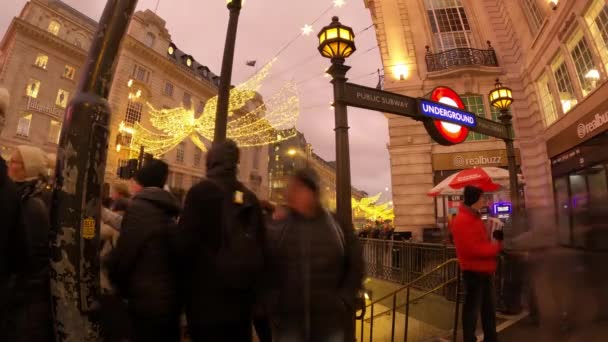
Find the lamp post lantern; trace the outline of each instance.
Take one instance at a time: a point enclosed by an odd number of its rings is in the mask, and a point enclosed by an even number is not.
[[[230,13],[225,45],[218,91],[218,97],[215,124],[214,133],[214,141],[223,141],[226,137],[229,103],[229,97],[234,57],[239,15],[242,7],[243,0],[227,0],[227,7]]]
[[[514,140],[512,126],[512,115],[509,111],[509,108],[513,101],[512,91],[510,88],[503,86],[501,82],[497,79],[494,89],[489,92],[489,100],[492,106],[498,109],[500,112],[499,120],[505,125],[510,136],[509,139],[504,139],[506,146],[508,161],[510,188],[511,199],[513,207],[516,211],[520,209],[520,201],[516,163],[516,159],[514,145]]]
[[[346,58],[353,54],[356,49],[354,40],[355,36],[352,28],[342,25],[337,17],[333,17],[331,24],[323,28],[318,35],[319,41],[318,49],[322,56],[331,59],[332,66],[326,72],[332,76],[332,80],[334,95],[336,154],[336,165],[337,191],[336,198],[338,219],[343,228],[352,229],[351,179],[350,174],[350,166],[347,106],[342,100],[345,92],[346,74],[350,67],[344,64]]]

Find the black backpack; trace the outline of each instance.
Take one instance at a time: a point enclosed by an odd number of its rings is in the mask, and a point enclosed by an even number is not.
[[[261,236],[263,221],[260,207],[254,195],[249,192],[240,184],[234,192],[229,192],[220,184],[215,183],[222,189],[224,201],[223,208],[221,234],[222,238],[219,252],[213,257],[219,282],[223,284],[224,288],[242,290],[253,290],[262,272],[263,266],[263,237]]]

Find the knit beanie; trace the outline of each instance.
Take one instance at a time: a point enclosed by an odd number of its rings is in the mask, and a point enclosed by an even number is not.
[[[161,160],[154,159],[148,163],[137,172],[134,178],[137,183],[143,187],[152,187],[163,188],[167,181],[169,169],[168,164]]]
[[[42,176],[42,177],[46,177],[48,174],[48,167],[46,154],[39,148],[37,147],[26,145],[21,145],[16,147],[20,154],[23,161],[23,165],[25,172],[25,181],[29,181],[37,179]]]
[[[464,204],[468,206],[472,206],[474,204],[479,201],[483,192],[481,189],[473,186],[466,186],[464,189]]]
[[[320,179],[317,173],[311,168],[304,168],[297,171],[293,176],[297,180],[303,184],[306,187],[316,194],[320,194]]]

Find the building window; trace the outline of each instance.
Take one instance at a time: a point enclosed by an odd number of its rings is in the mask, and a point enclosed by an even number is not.
[[[253,165],[252,169],[255,170],[259,170],[260,159],[261,151],[261,147],[254,147],[253,150]]]
[[[192,104],[192,97],[190,93],[186,92],[184,92],[183,98],[182,102],[185,108],[191,108]]]
[[[552,69],[556,82],[560,100],[562,107],[563,113],[569,112],[578,102],[576,97],[574,91],[571,79],[567,69],[567,67],[562,56],[558,56],[552,64]]]
[[[149,32],[148,32],[145,37],[145,43],[148,47],[152,48],[154,47],[155,39],[156,39],[155,35]]]
[[[149,76],[150,72],[145,68],[136,64],[134,67],[132,74],[132,77],[137,80],[147,83],[149,80]]]
[[[39,68],[44,69],[46,70],[49,57],[46,55],[42,54],[38,54],[36,59],[35,62],[35,66]]]
[[[197,106],[196,113],[199,114],[203,113],[205,107],[205,103],[203,101],[199,101],[198,108]]]
[[[171,97],[173,96],[174,89],[174,85],[170,82],[166,81],[168,82],[165,82],[165,86],[163,91],[164,95]]]
[[[59,89],[57,95],[56,101],[56,105],[62,108],[66,108],[67,106],[69,96],[69,92],[66,91],[62,89]]]
[[[176,151],[176,162],[181,163],[185,162],[184,161],[185,153],[185,144],[186,143],[182,142],[177,146]]]
[[[545,126],[548,127],[557,120],[558,116],[550,89],[549,79],[548,75],[544,74],[537,82],[537,85],[539,90],[539,94],[542,110]]]
[[[606,4],[604,0],[595,0],[585,15],[585,20],[591,32],[594,41],[598,49],[601,59],[608,71],[608,4]]]
[[[596,87],[600,77],[599,71],[594,62],[593,59],[592,53],[588,45],[587,41],[583,35],[582,31],[578,31],[569,41],[567,45],[576,69],[577,74],[582,90],[584,96],[588,95]]]
[[[175,172],[177,173],[174,173],[173,182],[173,188],[178,189],[183,189],[183,174],[179,173]]]
[[[467,95],[461,97],[464,104],[465,104],[466,110],[475,114],[480,117],[486,118],[486,111],[484,106],[483,97],[482,95]],[[489,139],[489,137],[480,133],[470,131],[467,138],[467,141],[478,141],[485,140]]]
[[[543,13],[539,7],[537,0],[522,0],[523,4],[524,12],[528,21],[532,34],[536,34],[539,30],[544,20],[544,16]]]
[[[201,163],[202,157],[202,152],[199,148],[195,148],[194,155],[194,161],[193,165],[196,167],[199,167]]]
[[[76,69],[73,67],[69,65],[65,65],[64,70],[63,77],[67,79],[74,80]]]
[[[443,51],[458,48],[468,48],[472,46],[472,34],[470,25],[464,8],[461,0],[425,0],[427,12],[433,34],[434,44],[436,50]]]
[[[26,114],[19,118],[16,135],[22,137],[29,137],[29,135],[32,119],[32,114]]]
[[[141,120],[143,105],[141,102],[128,101],[126,113],[125,118],[125,124],[128,126],[132,126],[136,123],[139,123]]]
[[[50,127],[48,137],[48,141],[49,143],[58,144],[61,130],[61,122],[55,120],[51,120],[50,125]]]
[[[30,79],[27,86],[26,91],[26,95],[32,98],[37,98],[40,88],[41,84],[39,80],[31,79]]]
[[[49,24],[47,31],[52,34],[57,36],[59,33],[61,26],[57,21],[53,20],[49,23]]]

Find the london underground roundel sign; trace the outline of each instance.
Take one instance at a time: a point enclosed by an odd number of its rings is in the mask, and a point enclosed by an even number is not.
[[[465,141],[469,132],[466,124],[476,126],[474,115],[463,116],[458,113],[447,113],[440,111],[436,108],[431,108],[425,107],[425,102],[421,102],[421,110],[425,116],[430,116],[424,122],[425,127],[428,132],[435,141],[442,145],[452,145],[461,143]],[[454,110],[460,112],[466,110],[463,102],[459,95],[453,90],[447,87],[440,86],[434,89],[429,100],[460,109],[461,111]],[[442,116],[447,117],[446,114],[460,119],[465,124],[461,125],[456,123],[436,119]]]

